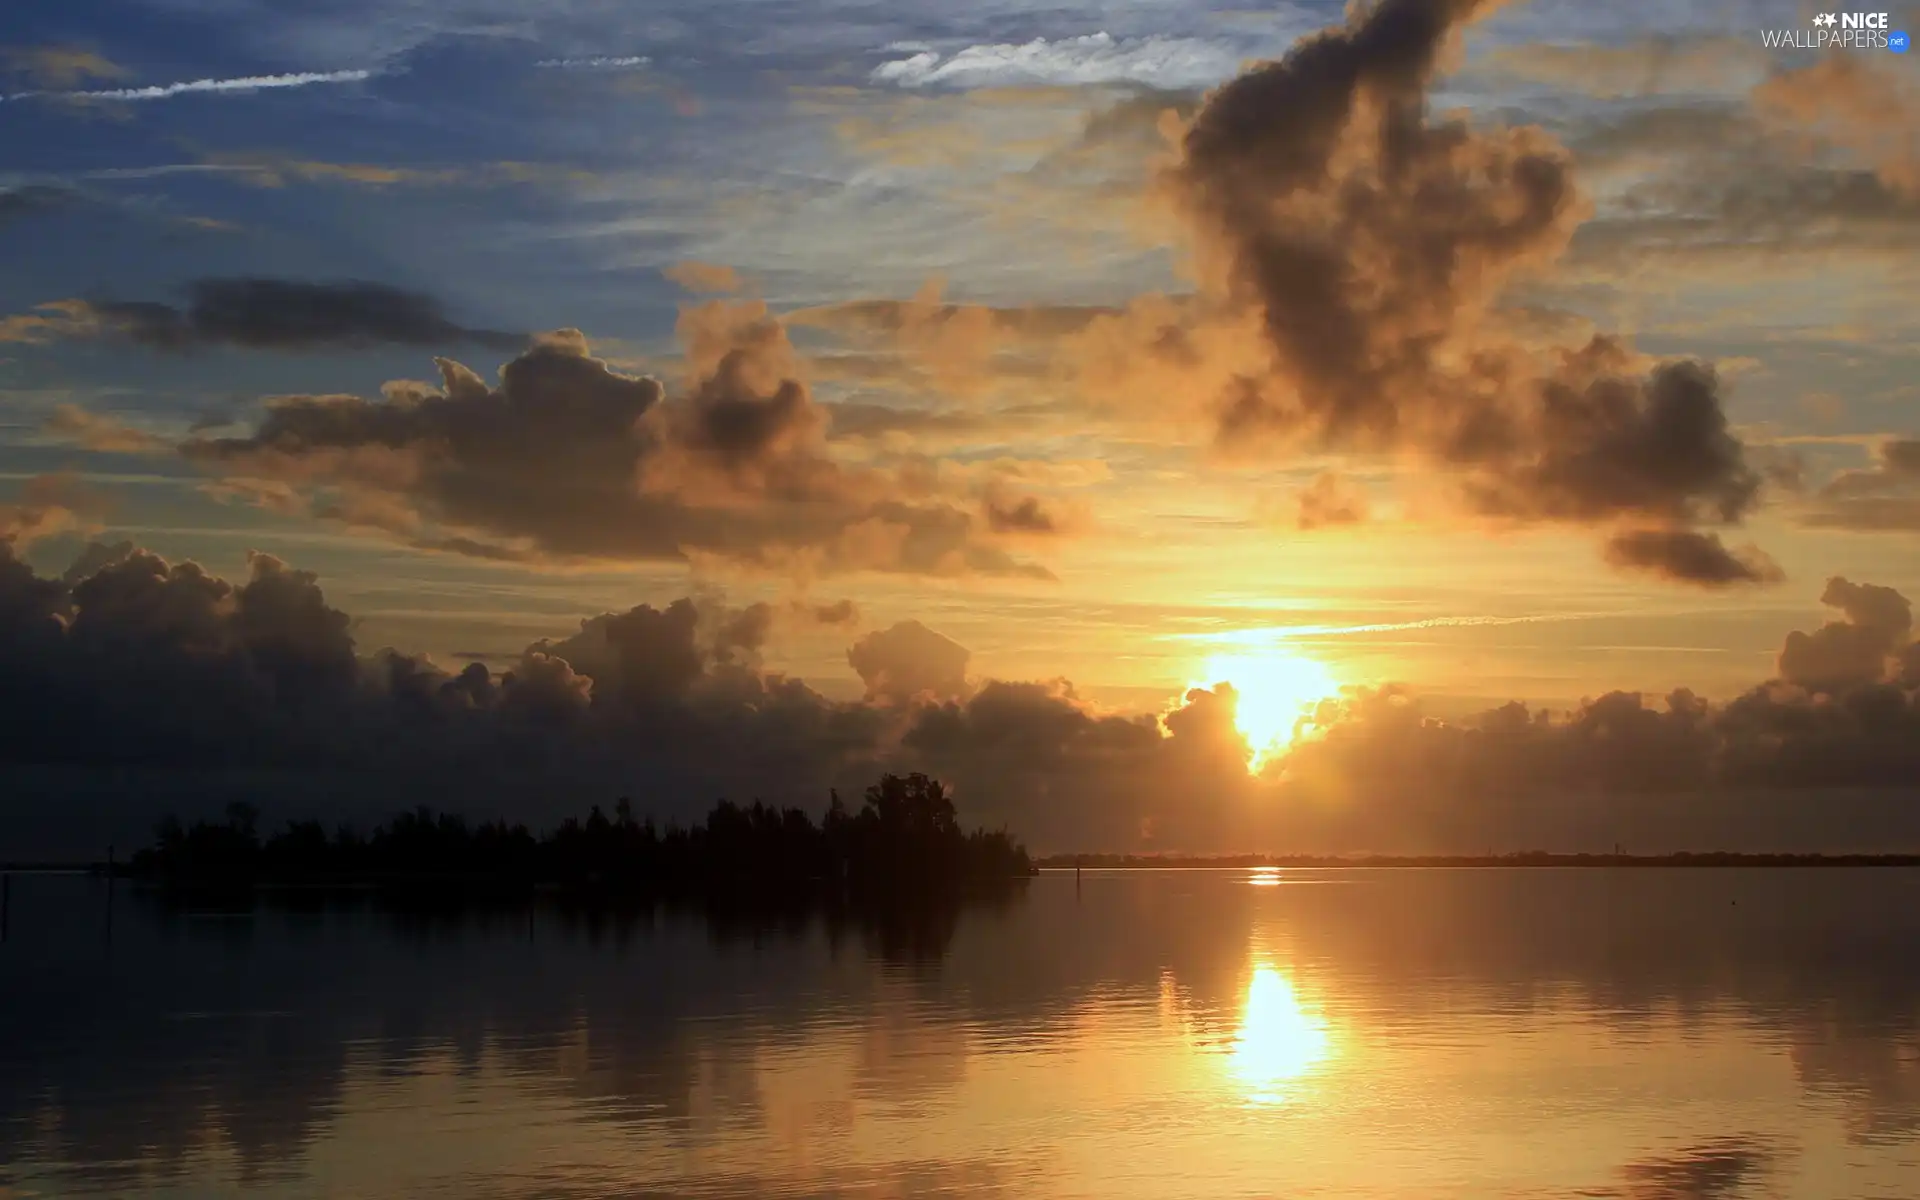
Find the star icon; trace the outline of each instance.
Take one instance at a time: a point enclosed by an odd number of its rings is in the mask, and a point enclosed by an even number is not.
[[[1837,19],[1835,13],[1822,13],[1813,17],[1812,23],[1817,26],[1831,27],[1837,23]]]

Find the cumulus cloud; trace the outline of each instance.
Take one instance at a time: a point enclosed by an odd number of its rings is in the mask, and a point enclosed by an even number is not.
[[[1911,605],[1902,594],[1891,588],[1868,584],[1856,584],[1836,576],[1828,581],[1820,602],[1843,612],[1845,620],[1827,622],[1812,633],[1796,631],[1788,635],[1778,658],[1779,678],[1814,692],[1842,692],[1888,679],[1890,662],[1909,645],[1912,625]]]
[[[188,285],[189,302],[183,308],[157,302],[100,301],[88,303],[88,313],[103,330],[153,348],[178,351],[213,345],[296,351],[391,345],[429,346],[469,341],[495,348],[516,349],[526,344],[525,335],[464,327],[447,319],[439,302],[431,296],[364,281],[310,282],[263,278],[205,278]]]
[[[966,674],[970,651],[917,621],[909,620],[869,634],[848,649],[847,660],[865,684],[868,698],[903,704],[921,697],[948,699],[965,694],[968,689]]]
[[[859,706],[836,703],[756,665],[768,611],[689,600],[592,617],[571,638],[530,644],[499,674],[476,662],[450,674],[425,659],[388,650],[361,654],[347,614],[327,603],[314,576],[264,554],[250,555],[246,579],[231,583],[190,562],[172,563],[130,546],[94,547],[61,579],[40,578],[0,544],[0,707],[10,715],[0,734],[0,764],[253,773],[341,772],[391,804],[415,788],[536,805],[543,788],[668,788],[663,804],[720,794],[812,792],[835,782],[842,758],[873,762],[880,721]]]
[[[393,383],[382,398],[296,397],[278,401],[249,436],[189,439],[181,451],[228,479],[272,480],[295,488],[318,514],[446,552],[529,561],[681,561],[695,555],[802,574],[866,569],[940,575],[979,573],[1048,577],[1043,568],[1011,558],[957,496],[942,496],[919,476],[842,463],[828,453],[825,418],[782,327],[757,304],[710,304],[686,310],[680,325],[689,373],[674,396],[656,379],[621,374],[592,356],[576,330],[547,335],[502,368],[497,388],[460,363],[440,359],[441,387]]]
[[[1427,92],[1462,24],[1494,7],[1479,0],[1385,0],[1338,27],[1298,43],[1283,59],[1254,67],[1211,94],[1188,126],[1168,185],[1194,230],[1200,267],[1230,343],[1237,328],[1256,331],[1265,361],[1241,359],[1223,380],[1215,371],[1217,439],[1233,451],[1417,452],[1455,474],[1469,506],[1501,519],[1599,524],[1655,519],[1678,526],[1736,523],[1757,505],[1761,480],[1727,421],[1715,371],[1699,361],[1644,364],[1620,339],[1598,335],[1581,347],[1543,349],[1503,333],[1496,305],[1508,287],[1557,260],[1586,213],[1567,152],[1539,128],[1484,129],[1430,114]],[[1193,370],[1218,354],[1177,318],[1161,326],[1154,353],[1175,370]]]
[[[429,792],[462,806],[545,821],[587,799],[629,794],[659,816],[689,815],[721,794],[818,805],[829,786],[853,787],[880,770],[929,770],[952,782],[970,819],[1006,823],[1044,848],[1480,851],[1488,846],[1596,848],[1620,839],[1693,848],[1857,848],[1920,835],[1908,805],[1866,801],[1850,809],[1830,789],[1894,796],[1920,784],[1920,669],[1907,598],[1888,588],[1835,579],[1824,595],[1837,618],[1784,642],[1778,676],[1723,705],[1678,688],[1660,700],[1612,692],[1562,714],[1510,704],[1455,721],[1434,719],[1405,688],[1354,689],[1319,705],[1302,739],[1251,776],[1231,685],[1193,689],[1158,713],[1102,711],[1063,681],[969,680],[966,648],[912,621],[858,639],[847,656],[868,687],[864,701],[836,701],[764,666],[765,652],[789,610],[696,597],[588,617],[570,634],[449,671],[417,655],[356,645],[353,618],[327,601],[314,575],[257,552],[238,582],[125,545],[89,547],[65,574],[44,578],[0,545],[0,774],[43,798],[7,806],[11,844],[32,821],[89,817],[47,790],[47,769],[86,779],[113,812],[151,819],[147,772],[164,771],[208,797],[244,778],[253,798],[390,807]]]

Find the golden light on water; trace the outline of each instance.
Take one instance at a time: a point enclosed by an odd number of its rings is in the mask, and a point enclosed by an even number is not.
[[[1236,726],[1250,747],[1249,771],[1257,773],[1274,753],[1284,749],[1293,738],[1298,721],[1319,701],[1338,694],[1339,684],[1324,664],[1278,647],[1256,652],[1214,656],[1206,665],[1207,686],[1229,683],[1236,693]]]
[[[1330,1053],[1331,1045],[1325,1021],[1302,1006],[1290,981],[1274,967],[1256,966],[1249,984],[1239,1030],[1232,1048],[1231,1070],[1253,1104],[1279,1104],[1286,1100],[1285,1084],[1305,1074]]]

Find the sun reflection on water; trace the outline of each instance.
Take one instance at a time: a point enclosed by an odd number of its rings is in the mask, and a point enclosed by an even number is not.
[[[1285,1085],[1307,1073],[1330,1053],[1331,1043],[1324,1019],[1302,1006],[1290,981],[1271,965],[1257,965],[1247,990],[1241,1025],[1233,1045],[1231,1067],[1233,1075],[1245,1088],[1249,1102],[1256,1104],[1279,1104],[1289,1099]]]

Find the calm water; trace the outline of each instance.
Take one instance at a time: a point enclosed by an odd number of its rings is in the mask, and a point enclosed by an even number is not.
[[[816,922],[765,928],[668,915],[594,924],[558,911],[433,918],[366,910],[171,913],[128,891],[89,880],[15,877],[9,941],[0,947],[0,1195],[455,1197],[533,1196],[1536,1197],[1920,1197],[1920,871],[1288,871],[1279,885],[1238,872],[1050,873],[1006,910],[965,913],[951,929],[829,931]]]

